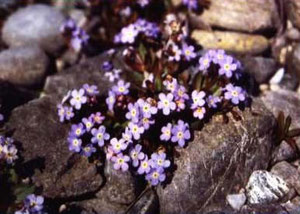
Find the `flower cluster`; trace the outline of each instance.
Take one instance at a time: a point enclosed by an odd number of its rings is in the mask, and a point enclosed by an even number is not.
[[[59,116],[61,122],[68,121],[72,122],[68,140],[70,151],[89,157],[93,155],[101,155],[100,150],[106,152],[106,159],[113,162],[114,169],[124,171],[130,170],[134,174],[142,176],[151,184],[155,186],[165,181],[171,172],[174,150],[186,147],[192,138],[192,127],[199,127],[209,120],[213,114],[217,112],[224,115],[229,111],[233,111],[234,106],[242,107],[248,96],[241,83],[242,75],[240,63],[222,50],[210,50],[197,55],[196,47],[188,43],[187,32],[183,23],[171,14],[166,17],[165,26],[165,36],[157,37],[156,46],[151,48],[148,38],[145,43],[142,36],[137,41],[137,35],[142,32],[143,34],[151,37],[150,31],[147,31],[148,22],[141,20],[124,28],[118,36],[121,43],[134,43],[139,42],[144,48],[127,47],[123,53],[124,61],[134,71],[128,72],[123,71],[122,80],[111,62],[107,61],[102,64],[102,69],[111,82],[118,80],[107,93],[100,93],[96,86],[84,85],[81,89],[70,91],[59,106]],[[192,65],[193,69],[187,70]],[[158,28],[155,32],[161,32]],[[133,80],[127,83],[128,79]]]
[[[151,38],[156,38],[159,36],[160,32],[160,30],[157,24],[150,22],[149,22],[144,19],[138,19],[137,21],[127,26],[122,28],[121,32],[115,36],[114,42],[117,43],[127,44],[131,44],[135,42],[137,36],[141,34]]]
[[[19,159],[18,158],[17,152],[19,152],[14,144],[14,140],[13,139],[8,137],[0,136],[0,161],[2,160],[6,161],[7,164],[13,164],[15,160]]]
[[[77,52],[79,52],[82,48],[85,44],[86,45],[89,39],[89,37],[85,31],[79,27],[77,25],[74,20],[70,19],[67,19],[62,25],[60,29],[61,32],[66,38],[70,43],[72,48]]]
[[[33,194],[31,194],[27,196],[24,201],[24,205],[22,209],[18,211],[15,212],[15,214],[42,214],[44,199],[42,196],[38,196]]]

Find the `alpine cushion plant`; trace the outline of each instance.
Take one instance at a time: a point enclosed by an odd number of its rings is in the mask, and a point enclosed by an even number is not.
[[[151,32],[148,21],[140,20],[126,27],[117,35],[122,43],[130,43],[131,46],[125,48],[123,55],[125,64],[131,71],[123,70],[121,75],[113,79],[117,82],[108,92],[98,91],[98,87],[85,84],[82,88],[71,90],[58,106],[58,113],[61,122],[69,121],[73,124],[69,133],[68,142],[70,151],[89,157],[93,156],[98,157],[106,152],[106,159],[113,162],[114,169],[124,171],[130,170],[134,175],[142,175],[151,185],[155,186],[171,178],[174,159],[176,149],[184,149],[193,138],[193,130],[203,126],[216,113],[225,115],[229,111],[234,112],[234,106],[245,107],[245,101],[249,98],[241,82],[243,74],[240,63],[222,50],[209,50],[200,54],[196,47],[188,42],[185,27],[174,15],[168,15],[165,22],[164,30],[158,30],[156,25],[152,26],[156,33]],[[107,61],[101,67],[106,72],[110,72],[116,68]]]

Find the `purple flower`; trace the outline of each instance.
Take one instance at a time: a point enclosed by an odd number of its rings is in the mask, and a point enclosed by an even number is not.
[[[164,172],[163,168],[155,168],[157,169],[152,169],[150,173],[146,175],[146,180],[150,182],[151,184],[151,185],[155,186],[159,184],[161,182],[165,181],[166,177],[165,173]]]
[[[114,139],[111,139],[110,143],[112,146],[113,150],[115,153],[119,153],[127,148],[127,145],[123,139],[118,140],[117,138],[112,138]]]
[[[170,161],[168,160],[166,160],[166,153],[162,152],[158,152],[160,153],[153,153],[151,156],[150,164],[152,168],[168,168],[170,165]]]
[[[116,101],[116,96],[114,92],[113,91],[109,91],[108,96],[106,99],[106,103],[108,107],[109,110],[112,111],[113,111],[114,105]]]
[[[202,91],[198,92],[197,90],[194,90],[192,93],[192,98],[193,102],[191,108],[194,109],[198,107],[201,107],[205,105],[205,101],[204,98],[206,94],[204,94],[206,93]]]
[[[138,125],[138,124],[132,122],[131,121],[128,125],[130,132],[131,130],[132,135],[135,140],[139,140],[141,136],[142,133],[143,135],[144,131],[144,127]]]
[[[2,115],[0,112],[0,121],[1,123],[4,119],[3,113]]]
[[[149,126],[155,123],[155,121],[153,120],[148,119],[150,118],[144,117],[140,122],[142,126],[143,126],[145,130],[147,130],[151,127]]]
[[[211,59],[208,55],[204,55],[203,57],[200,57],[199,62],[199,70],[203,71],[206,70],[210,67]]]
[[[69,120],[74,117],[73,107],[72,109],[72,107],[65,107],[65,119],[68,120]]]
[[[92,85],[84,84],[83,87],[84,91],[85,89],[86,94],[90,96],[94,96],[99,94],[98,87],[96,85]]]
[[[77,137],[78,137],[82,136],[85,132],[84,125],[81,123],[77,124],[75,124],[71,126],[71,130],[70,135]]]
[[[87,145],[86,146],[82,148],[82,152],[81,152],[83,156],[89,157],[93,154],[91,153],[94,153],[96,152],[96,148],[92,146],[94,145],[89,144]]]
[[[66,107],[64,107],[64,106],[60,104],[57,106],[58,110],[58,115],[60,119],[59,118],[60,122],[64,122],[65,121],[66,111]]]
[[[102,64],[101,68],[105,71],[105,72],[110,71],[113,69],[113,64],[109,61],[104,61]]]
[[[130,156],[132,160],[132,164],[135,168],[136,167],[139,165],[139,161],[144,159],[145,157],[145,155],[142,151],[141,153],[142,147],[140,144],[137,144],[135,147],[130,150]]]
[[[193,116],[196,118],[201,119],[199,120],[203,119],[206,112],[206,109],[203,107],[199,107],[195,109],[193,113]]]
[[[237,68],[237,64],[233,62],[233,58],[230,56],[226,56],[221,65],[220,64],[219,75],[223,75],[225,74],[227,78],[231,78],[233,73]]]
[[[133,121],[131,122],[137,123],[139,119],[139,106],[136,102],[135,104],[129,103],[128,105],[128,109],[129,111],[125,114],[127,115],[125,115],[127,119]]]
[[[12,164],[17,158],[18,160],[17,152],[18,152],[17,148],[13,145],[4,145],[2,148],[2,153],[1,157],[3,154],[4,158],[8,164]]]
[[[186,92],[186,88],[184,86],[180,85],[179,84],[175,91],[174,94],[175,92],[175,99],[178,100],[182,99],[184,100],[188,100],[189,98],[189,96]]]
[[[195,52],[193,51],[195,50],[194,46],[190,45],[192,46],[190,46],[185,43],[184,43],[182,48],[182,52],[186,60],[189,61],[193,59],[197,56]]]
[[[130,143],[132,143],[132,134],[128,127],[126,127],[124,132],[122,134],[122,138],[125,142]]]
[[[169,123],[167,125],[162,127],[161,130],[162,134],[160,136],[160,140],[165,141],[169,141],[171,137],[172,129],[172,125],[173,124]]]
[[[148,118],[152,117],[151,116],[151,115],[155,115],[157,112],[157,108],[146,101],[142,100],[144,99],[139,99],[137,102],[141,110],[143,117]]]
[[[79,110],[81,107],[83,103],[84,105],[87,101],[87,97],[83,95],[85,94],[85,93],[84,89],[80,89],[79,91],[75,90],[74,90],[71,92],[72,98],[70,101],[70,104],[75,107],[75,109]]]
[[[137,30],[133,24],[128,25],[130,26],[124,27],[122,29],[120,35],[120,40],[123,44],[128,43],[132,44],[133,42],[134,44],[135,39],[139,32]]]
[[[214,53],[213,62],[216,64],[222,65],[224,60],[226,56],[225,51],[223,50],[216,50]],[[212,52],[211,53],[212,55]]]
[[[116,155],[112,146],[108,146],[106,150],[106,158],[107,160],[111,160],[112,157]]]
[[[182,3],[186,6],[188,6],[186,7],[191,10],[195,10],[199,7],[198,6],[197,0],[182,0]]]
[[[78,28],[72,32],[72,36],[71,43],[72,46],[75,51],[79,51],[81,50],[82,46],[86,45],[89,39],[89,37],[86,32],[82,29],[80,28]]]
[[[101,147],[104,146],[104,142],[105,140],[109,140],[110,136],[107,132],[106,134],[106,130],[105,126],[100,126],[98,129],[94,128],[93,128],[91,132],[93,136],[91,140],[92,143],[99,143],[97,144]]]
[[[71,136],[68,138],[69,146],[69,150],[72,151],[79,153],[81,149],[82,141],[82,140],[75,137],[75,136]]]
[[[138,169],[138,174],[142,175],[142,174],[146,173],[147,174],[149,173],[151,168],[150,169],[150,164],[148,158],[148,157],[146,154],[143,160],[142,160]]]
[[[34,213],[42,211],[43,207],[44,199],[42,196],[37,196],[33,194],[31,194],[27,196],[24,201],[24,207],[29,210],[30,213]]]
[[[129,92],[130,83],[126,83],[122,80],[119,80],[116,86],[112,86],[114,87],[112,88],[113,92],[117,95],[127,95]]]
[[[149,0],[137,0],[137,3],[142,7],[144,7],[149,4]]]
[[[89,131],[93,128],[94,124],[93,120],[90,118],[84,118],[83,117],[82,122],[85,126],[86,131]]]
[[[225,92],[224,96],[226,100],[231,100],[232,103],[236,105],[239,104],[240,101],[245,101],[245,94],[244,90],[240,87],[238,86],[234,86],[231,84],[227,84],[225,88],[226,92]]]
[[[96,112],[98,113],[92,114],[90,115],[89,119],[91,120],[96,124],[102,124],[102,123],[105,118],[105,116],[102,116],[101,112]]]
[[[130,159],[129,156],[125,155],[124,155],[121,153],[118,154],[118,155],[111,158],[111,159],[114,163],[114,169],[117,170],[121,169],[123,172],[128,170],[129,167],[127,161],[128,163]]]
[[[74,31],[77,27],[77,26],[74,20],[73,19],[69,19],[65,21],[60,27],[60,29],[61,33],[65,33],[67,31]]]
[[[183,122],[182,120],[179,120],[177,124],[172,129],[172,135],[173,135],[171,139],[172,142],[178,142],[178,143],[180,147],[184,147],[186,141],[190,139],[191,138],[191,134],[190,133],[188,124]]]
[[[211,95],[207,98],[207,103],[210,108],[217,108],[218,103],[222,102],[221,101],[220,97]]]
[[[120,77],[120,73],[123,71],[120,69],[114,69],[111,71],[107,72],[106,71],[104,75],[106,78],[107,76],[110,82],[114,82],[114,81],[119,79]]]
[[[165,115],[169,115],[171,110],[175,110],[176,109],[176,105],[174,101],[173,100],[174,97],[173,94],[169,93],[166,95],[164,93],[160,93],[159,96],[160,101],[158,103],[158,109],[162,109],[163,110],[163,114]]]

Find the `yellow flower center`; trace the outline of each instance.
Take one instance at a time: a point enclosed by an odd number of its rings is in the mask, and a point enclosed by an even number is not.
[[[97,137],[100,141],[103,137],[103,134],[102,133],[99,133],[98,132]]]
[[[238,96],[238,92],[236,91],[232,91],[231,95],[232,93],[232,96],[237,97]]]
[[[119,165],[120,164],[124,163],[124,159],[120,158],[118,160]]]
[[[177,133],[177,137],[180,138],[184,137],[183,136],[183,133],[181,131]]]
[[[155,172],[152,174],[152,176],[155,180],[156,179],[159,177],[159,173]]]
[[[143,162],[142,165],[143,168],[147,168],[148,167],[148,163],[147,162]]]

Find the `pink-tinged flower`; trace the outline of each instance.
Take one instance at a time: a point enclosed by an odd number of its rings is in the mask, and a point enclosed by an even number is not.
[[[166,153],[162,152],[158,152],[160,153],[154,153],[151,155],[150,164],[152,168],[166,168],[170,167],[170,161],[166,159]]]
[[[86,94],[90,96],[94,96],[99,94],[98,87],[95,85],[84,84],[83,87],[84,91],[85,89]]]
[[[112,69],[114,70],[105,72],[104,76],[108,78],[110,82],[114,82],[115,80],[119,80],[120,78],[120,73],[123,71],[120,69]]]
[[[213,61],[216,65],[217,64],[222,65],[224,60],[226,56],[225,51],[223,50],[216,50],[214,54]]]
[[[114,105],[116,101],[116,96],[114,92],[113,91],[109,91],[108,93],[108,97],[106,99],[106,103],[108,107],[109,110],[112,111],[113,111]]]
[[[91,132],[93,136],[91,140],[92,143],[98,143],[98,144],[100,147],[104,146],[104,141],[109,140],[110,136],[106,131],[106,130],[105,126],[101,126],[98,129],[94,128],[93,128]]]
[[[128,25],[130,26],[124,27],[122,29],[120,35],[120,41],[125,44],[125,43],[129,43],[131,44],[135,42],[135,38],[136,38],[139,32],[137,30],[133,24]]]
[[[142,115],[146,118],[150,118],[151,116],[156,114],[157,112],[157,108],[154,106],[153,106],[148,102],[142,99],[138,99],[138,101],[137,102],[141,110]]]
[[[201,119],[199,120],[203,119],[206,112],[206,109],[203,107],[196,107],[198,108],[194,109],[193,116],[196,118]]]
[[[178,85],[178,86],[174,92],[175,96],[175,99],[178,100],[182,99],[184,100],[188,100],[189,98],[189,96],[186,92],[186,88],[184,86],[180,85]]]
[[[144,7],[148,5],[149,4],[149,0],[137,0],[137,3],[142,7]]]
[[[224,96],[226,100],[231,100],[232,103],[236,105],[238,105],[240,101],[245,101],[245,94],[244,90],[240,87],[238,86],[234,86],[231,84],[227,84],[225,88],[226,92],[225,92]]]
[[[123,139],[118,140],[117,138],[112,138],[110,141],[110,143],[114,152],[116,153],[120,153],[120,152],[125,150],[127,147],[127,145]]]
[[[176,108],[176,105],[174,101],[173,100],[174,97],[173,94],[169,93],[167,95],[163,93],[160,93],[159,96],[160,101],[158,103],[158,109],[161,109],[162,110],[164,115],[169,115],[172,109],[173,112]]]
[[[102,116],[101,112],[96,112],[98,113],[92,114],[90,115],[89,118],[91,120],[96,124],[102,124],[103,120],[104,122],[105,116]]]
[[[207,103],[210,108],[217,108],[218,103],[222,102],[221,101],[220,97],[211,95],[207,98]]]
[[[195,109],[195,108],[204,106],[205,105],[205,101],[204,99],[205,95],[206,95],[204,91],[197,92],[199,91],[195,90],[192,93],[192,99],[193,103],[192,104],[191,109]]]
[[[172,47],[172,55],[169,55],[169,56],[168,60],[171,61],[178,61],[176,62],[180,61],[182,52],[177,45],[173,44]]]
[[[135,123],[137,123],[139,120],[139,106],[136,102],[135,104],[129,103],[128,106],[128,110],[129,110],[126,114],[126,116],[125,114],[126,119],[130,120]]]
[[[74,115],[73,108],[71,107],[64,106],[60,104],[56,107],[58,108],[58,113],[60,120],[60,122],[64,122],[65,120],[69,120],[74,117]]]
[[[7,163],[8,164],[12,164],[17,158],[18,160],[17,152],[18,152],[17,148],[13,145],[5,145],[3,146],[2,147],[2,153],[0,157],[3,156],[5,160]]]
[[[84,105],[87,101],[87,97],[84,95],[85,93],[84,89],[80,89],[79,91],[75,90],[74,89],[71,93],[72,99],[71,97],[70,103],[75,109],[79,110],[81,107],[83,103]]]
[[[161,130],[162,134],[160,136],[160,140],[165,141],[169,141],[171,139],[171,135],[172,125],[173,124],[169,123],[167,125],[162,127]]]
[[[120,170],[120,169],[124,172],[128,170],[129,166],[128,163],[130,159],[129,156],[125,155],[124,155],[121,153],[120,152],[117,156],[113,156],[111,159],[114,163],[114,169],[116,170]]]
[[[132,161],[132,165],[135,167],[136,167],[140,164],[138,163],[145,158],[145,154],[140,150],[142,150],[142,146],[139,144],[138,143],[135,147],[130,150],[130,156]]]
[[[82,148],[81,154],[84,156],[89,157],[93,154],[91,153],[95,153],[96,151],[96,149],[93,145],[90,144],[86,145],[86,146]]]
[[[172,135],[171,141],[175,143],[176,141],[180,147],[184,147],[186,141],[190,139],[191,137],[191,135],[189,129],[189,125],[181,120],[179,120],[177,124],[172,129]]]
[[[168,80],[164,80],[163,83],[163,84],[166,88],[168,91],[173,93],[177,88],[178,87],[178,83],[176,79],[174,78],[172,78],[172,81]]]
[[[237,68],[237,64],[235,63],[234,62],[232,57],[230,56],[226,56],[221,65],[220,64],[219,75],[223,75],[225,74],[227,78],[231,78],[233,74],[233,73]]]
[[[71,136],[68,138],[69,146],[69,150],[75,152],[79,153],[81,149],[82,141],[82,140],[75,137],[75,136]]]
[[[186,60],[189,61],[195,58],[198,55],[193,51],[195,50],[194,46],[190,45],[192,46],[190,46],[185,43],[184,43],[182,47],[182,52]]]
[[[146,154],[144,158],[140,163],[140,165],[138,169],[138,174],[139,174],[141,175],[147,173],[145,174],[149,173],[151,168],[150,165],[148,158],[148,157]]]
[[[164,181],[165,181],[166,177],[165,173],[164,172],[163,168],[159,168],[155,169],[152,169],[150,173],[146,175],[146,180],[150,182],[152,186],[155,186]]]
[[[115,154],[114,150],[112,146],[108,146],[106,150],[106,158],[107,160],[111,160],[112,157],[116,155],[116,152]]]
[[[130,83],[126,83],[122,80],[119,80],[117,84],[118,85],[113,86],[112,88],[113,92],[117,95],[127,95],[129,92]]]
[[[142,133],[143,135],[144,131],[144,127],[141,126],[135,123],[131,122],[128,125],[130,132],[131,130],[132,135],[135,140],[139,140],[141,136]]]

